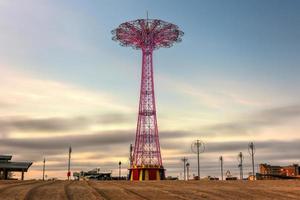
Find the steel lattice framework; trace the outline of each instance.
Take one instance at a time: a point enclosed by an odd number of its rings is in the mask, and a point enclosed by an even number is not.
[[[156,109],[154,89],[153,68],[153,51],[162,47],[171,47],[176,42],[180,42],[183,35],[183,33],[176,25],[157,19],[140,19],[123,23],[119,27],[112,31],[114,41],[119,41],[121,46],[129,46],[135,49],[142,49],[142,72],[140,94],[138,118],[136,132],[136,136],[132,164],[135,166],[151,166],[162,167],[162,161],[160,149],[158,130],[156,114]]]

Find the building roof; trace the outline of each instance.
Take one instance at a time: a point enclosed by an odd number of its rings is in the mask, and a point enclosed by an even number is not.
[[[27,172],[28,168],[32,165],[32,162],[0,162],[0,169],[8,169],[10,171],[22,171]]]
[[[10,155],[0,155],[0,162],[3,161],[7,161],[12,159],[12,156]]]
[[[32,162],[11,162],[12,156],[10,155],[0,155],[0,169],[8,169],[10,171],[22,171],[27,172],[28,168],[32,165]]]

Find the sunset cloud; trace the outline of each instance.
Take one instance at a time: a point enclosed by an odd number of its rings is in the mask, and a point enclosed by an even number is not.
[[[57,173],[63,175],[65,170],[67,149],[71,144],[73,149],[72,165],[74,170],[85,170],[101,166],[105,169],[114,169],[116,159],[128,164],[128,150],[129,144],[134,142],[136,115],[132,108],[117,102],[117,98],[106,92],[92,91],[61,82],[37,79],[33,76],[2,67],[2,71],[5,76],[1,81],[0,90],[1,100],[0,109],[5,115],[0,116],[0,152],[13,155],[16,160],[30,160],[35,161],[29,176],[35,177],[39,176],[39,169],[42,165],[41,161],[45,156],[48,161],[49,175]],[[202,166],[210,169],[204,169],[203,173],[209,174],[218,169],[217,158],[222,153],[228,162],[235,162],[237,152],[241,151],[247,154],[248,139],[255,135],[256,137],[254,141],[258,150],[257,162],[262,162],[267,158],[275,163],[280,163],[283,157],[291,162],[297,158],[297,146],[299,138],[295,133],[287,130],[292,140],[285,139],[279,141],[264,135],[267,129],[275,127],[281,127],[294,122],[294,127],[298,127],[295,123],[300,116],[300,105],[294,104],[264,109],[249,111],[240,116],[219,122],[209,121],[205,123],[195,124],[190,127],[186,123],[183,127],[177,126],[167,129],[168,124],[179,123],[180,118],[175,117],[171,118],[165,113],[160,113],[160,122],[164,127],[160,132],[160,141],[165,164],[171,174],[179,171],[180,157],[188,155],[191,165],[196,165],[195,156],[190,149],[191,141],[200,138],[206,142],[206,151],[201,157],[205,162]],[[198,117],[196,113],[191,113],[192,118],[196,121]],[[235,165],[231,164],[227,168],[235,169]],[[284,156],[282,152],[289,152],[289,156]],[[271,154],[277,150],[276,156]],[[191,98],[199,98],[192,95]],[[278,151],[279,147],[284,151]]]

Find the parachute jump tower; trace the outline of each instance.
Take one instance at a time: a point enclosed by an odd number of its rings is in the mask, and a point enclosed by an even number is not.
[[[141,83],[139,105],[135,143],[131,162],[129,170],[129,174],[130,180],[161,180],[165,178],[165,170],[162,163],[158,131],[155,100],[153,72],[153,51],[162,47],[171,47],[176,42],[181,42],[181,37],[183,36],[183,32],[176,25],[157,19],[150,19],[140,19],[123,23],[117,28],[112,31],[113,36],[112,39],[119,42],[121,46],[128,46],[142,51],[142,68]]]

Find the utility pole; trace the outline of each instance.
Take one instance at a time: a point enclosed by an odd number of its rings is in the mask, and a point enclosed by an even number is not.
[[[256,178],[254,165],[255,165],[254,161],[255,147],[254,143],[252,142],[250,143],[249,143],[248,147],[248,151],[251,157],[252,161],[252,171],[253,179],[255,180]]]
[[[243,160],[244,158],[242,153],[241,151],[238,155],[238,159],[239,163],[238,167],[240,168],[240,180],[243,180]]]
[[[121,180],[121,161],[119,161],[118,165],[119,163],[119,180]]]
[[[186,165],[187,173],[187,180],[189,180],[189,169],[190,165],[187,161]]]
[[[220,156],[219,158],[221,166],[221,179],[223,182],[223,156]]]
[[[70,179],[71,173],[70,168],[71,158],[72,148],[73,147],[69,146],[69,152],[68,165],[68,172],[67,175],[69,181]]]
[[[205,151],[205,147],[204,142],[201,142],[203,141],[197,139],[196,141],[192,143],[191,148],[192,152],[196,153],[197,155],[197,166],[198,178],[200,181],[200,153],[203,153]]]
[[[43,164],[43,177],[42,179],[44,182],[45,178],[45,165],[46,159],[44,157]]]
[[[182,160],[184,164],[183,163],[184,173],[184,180],[186,180],[186,163],[188,159],[189,158],[184,157],[180,160]]]

